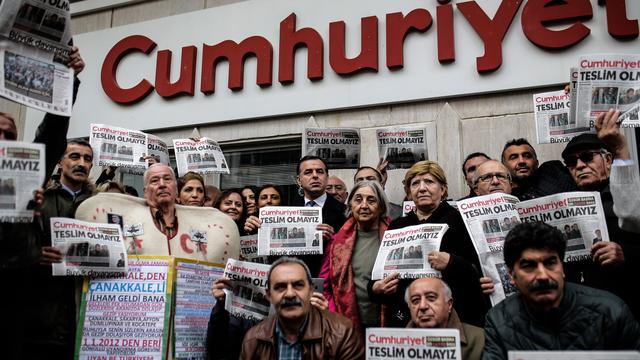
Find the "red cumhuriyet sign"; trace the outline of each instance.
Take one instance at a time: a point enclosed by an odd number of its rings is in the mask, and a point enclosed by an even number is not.
[[[125,104],[141,101],[153,90],[164,99],[183,95],[194,96],[195,87],[197,48],[192,45],[182,47],[180,76],[174,83],[170,80],[172,50],[157,51],[155,84],[143,79],[132,88],[121,88],[116,79],[116,71],[121,60],[128,54],[137,51],[148,55],[158,45],[151,39],[142,35],[132,35],[121,40],[112,47],[104,60],[101,72],[101,82],[105,93],[115,102]],[[527,0],[521,16],[522,31],[530,42],[541,48],[552,50],[565,49],[577,44],[589,36],[590,30],[583,22],[594,17],[590,0]],[[226,40],[214,45],[203,45],[200,91],[205,94],[214,93],[217,62],[225,60],[229,63],[228,88],[237,91],[243,89],[244,60],[251,55],[257,58],[257,85],[264,87],[272,85],[273,71],[273,45],[264,36],[250,36],[239,43],[232,40]],[[478,35],[484,46],[484,54],[476,59],[478,73],[492,72],[502,65],[502,42],[524,0],[503,0],[492,19],[475,1],[460,2],[455,6]],[[278,81],[283,84],[294,82],[295,51],[300,47],[307,48],[307,77],[311,80],[321,80],[324,76],[324,40],[318,31],[308,27],[296,29],[296,13],[292,13],[280,22],[278,52]],[[378,72],[378,16],[361,17],[361,51],[355,58],[346,58],[345,39],[345,21],[330,22],[329,27],[329,64],[335,73],[345,76],[367,71]],[[427,9],[417,8],[405,14],[398,12],[386,14],[385,31],[386,65],[390,70],[404,67],[404,40],[410,32],[428,32],[434,21],[432,15]],[[455,62],[454,6],[446,0],[438,0],[441,4],[436,7],[437,56],[440,63]],[[606,14],[607,31],[611,37],[619,40],[637,38],[639,33],[638,20],[627,17],[625,0],[598,0]],[[554,24],[565,24],[562,30],[550,29]]]

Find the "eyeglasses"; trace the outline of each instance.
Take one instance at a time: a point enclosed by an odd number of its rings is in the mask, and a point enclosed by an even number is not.
[[[593,159],[596,154],[603,154],[607,153],[602,150],[598,150],[596,151],[585,151],[578,154],[573,155],[570,157],[564,160],[564,162],[567,167],[575,167],[577,164],[578,159],[582,161],[585,164],[590,163]]]
[[[504,173],[500,172],[495,172],[497,173],[490,173],[479,176],[477,180],[479,182],[487,183],[492,181],[494,177],[498,179],[498,181],[503,182],[507,182],[511,180],[509,174]]]

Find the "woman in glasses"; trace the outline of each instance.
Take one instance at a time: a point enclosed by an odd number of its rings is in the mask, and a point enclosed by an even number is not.
[[[456,302],[454,306],[462,321],[478,326],[483,327],[485,315],[488,308],[488,300],[483,296],[479,281],[481,273],[477,254],[459,212],[445,201],[447,197],[447,180],[443,169],[434,161],[421,161],[414,164],[405,174],[405,189],[416,205],[416,210],[391,222],[389,230],[424,224],[439,224],[446,223],[449,227],[442,239],[439,251],[424,254],[433,268],[442,272],[443,279],[450,285]],[[399,280],[397,273],[382,280],[371,283],[369,293],[372,298],[385,304],[384,326],[397,327],[405,327],[410,317],[409,311],[403,297],[410,280]]]

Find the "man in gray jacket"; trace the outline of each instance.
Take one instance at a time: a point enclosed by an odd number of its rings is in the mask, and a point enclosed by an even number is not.
[[[485,331],[486,340],[483,359],[507,359],[509,350],[640,350],[640,326],[633,317],[627,305],[619,298],[608,292],[570,283],[564,281],[563,259],[566,245],[566,241],[558,229],[543,223],[521,223],[508,233],[504,246],[504,258],[513,283],[517,286],[519,293],[504,300],[489,311]]]

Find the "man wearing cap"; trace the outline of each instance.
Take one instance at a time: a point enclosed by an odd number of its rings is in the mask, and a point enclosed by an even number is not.
[[[619,112],[611,110],[598,116],[596,123],[597,134],[583,134],[573,138],[567,145],[562,154],[565,164],[569,170],[578,188],[583,191],[600,191],[610,242],[597,242],[591,249],[592,260],[567,263],[566,272],[568,280],[611,291],[625,300],[635,315],[636,319],[640,318],[640,296],[636,295],[631,285],[634,281],[633,277],[640,272],[640,242],[637,235],[628,230],[638,231],[640,224],[638,217],[640,213],[640,199],[637,194],[640,187],[640,180],[630,156],[626,139],[620,131],[618,121]]]

